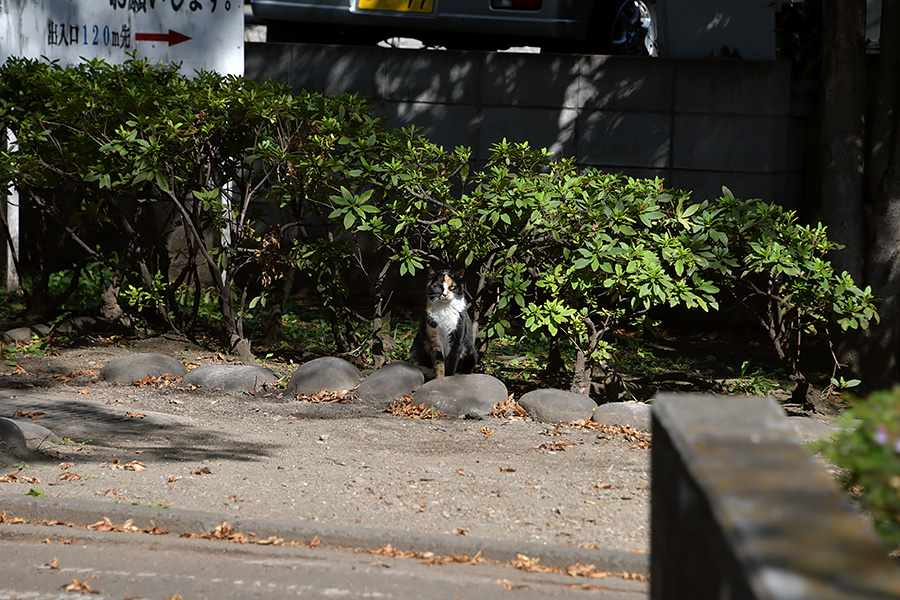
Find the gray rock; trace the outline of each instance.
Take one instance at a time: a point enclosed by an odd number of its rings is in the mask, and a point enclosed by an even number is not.
[[[66,336],[81,335],[110,328],[110,324],[93,317],[85,316],[80,316],[67,319],[57,324],[54,328],[55,332]]]
[[[278,376],[270,369],[263,367],[249,365],[226,365],[212,364],[198,367],[190,371],[182,380],[183,385],[194,385],[209,389],[220,389],[226,391],[235,391],[256,392],[264,388],[268,384],[279,380]]]
[[[802,442],[808,443],[828,438],[837,433],[837,429],[814,419],[807,417],[798,416],[794,417],[788,417],[788,420]]]
[[[0,454],[8,458],[28,458],[31,454],[27,444],[26,439],[22,431],[16,422],[7,418],[0,418]]]
[[[517,403],[527,412],[530,417],[536,421],[548,423],[558,423],[562,421],[572,422],[582,419],[590,419],[596,404],[590,397],[584,395],[571,392],[553,389],[540,389],[524,394]]]
[[[61,443],[61,439],[54,432],[47,428],[31,421],[16,420],[15,423],[22,432],[25,438],[26,443],[29,449],[38,450],[47,449],[52,444],[57,444]]]
[[[628,426],[637,429],[650,431],[651,427],[651,405],[639,402],[613,402],[598,406],[593,413],[592,420],[601,424]]]
[[[38,324],[30,327],[27,326],[16,328],[7,331],[2,334],[2,341],[5,343],[26,343],[31,341],[33,337],[44,337],[48,335],[50,331],[50,327],[43,324]]]
[[[508,399],[507,388],[501,381],[491,376],[482,374],[468,374],[466,375],[456,375],[432,380],[418,388],[413,395],[414,402],[433,407],[450,416],[461,416],[480,419],[490,413],[495,405]]]
[[[101,376],[104,380],[129,385],[135,381],[140,381],[149,376],[158,377],[168,375],[182,377],[189,372],[181,362],[174,358],[166,355],[155,353],[139,353],[111,360],[101,371]]]
[[[288,394],[301,395],[313,395],[321,391],[338,392],[350,390],[356,386],[361,380],[361,375],[358,369],[351,363],[343,359],[332,357],[322,357],[308,362],[297,368],[289,379],[286,390]]]
[[[362,402],[375,405],[388,404],[399,397],[411,395],[413,391],[424,383],[424,375],[420,369],[404,361],[394,361],[382,367],[364,379],[357,388],[357,395]]]

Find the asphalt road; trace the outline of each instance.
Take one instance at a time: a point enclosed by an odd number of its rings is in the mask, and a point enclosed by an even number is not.
[[[133,533],[95,531],[61,526],[6,524],[0,526],[0,600],[72,598],[83,595],[100,600],[104,598],[190,599],[303,598],[465,599],[536,598],[646,599],[649,595],[649,583],[616,578],[588,579],[554,573],[526,572],[501,563],[425,565],[420,560],[308,547],[266,546]]]

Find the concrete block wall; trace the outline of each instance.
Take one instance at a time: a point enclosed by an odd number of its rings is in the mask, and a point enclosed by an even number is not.
[[[388,128],[417,124],[428,138],[447,147],[469,146],[477,159],[485,159],[492,144],[500,140],[525,141],[577,159],[579,164],[641,177],[661,176],[669,187],[692,190],[696,199],[718,197],[724,184],[741,198],[757,197],[793,208],[799,207],[803,176],[805,120],[791,114],[790,64],[772,61],[649,59],[620,57],[436,51],[359,47],[247,43],[244,71],[249,78],[274,78],[294,88],[330,94],[356,93],[372,102],[375,112],[388,118]]]
[[[900,569],[890,557],[869,523],[853,509],[835,482],[804,448],[782,411],[772,399],[661,394],[653,404],[653,446],[651,460],[651,600],[819,600],[884,599],[900,597]]]

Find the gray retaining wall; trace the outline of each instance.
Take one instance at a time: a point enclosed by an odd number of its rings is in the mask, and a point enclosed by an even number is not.
[[[723,184],[741,198],[757,197],[798,209],[802,192],[806,117],[792,101],[789,63],[778,61],[648,59],[641,58],[415,50],[363,47],[246,43],[245,72],[249,78],[273,78],[294,88],[328,94],[355,93],[371,101],[377,114],[387,117],[389,128],[417,124],[428,138],[447,147],[471,146],[477,159],[486,158],[490,145],[502,139],[524,141],[576,158],[579,164],[642,177],[661,176],[669,187],[693,190],[695,199],[718,197]]]
[[[870,524],[854,511],[834,481],[803,447],[779,407],[770,399],[661,394],[653,406],[653,446],[651,462],[651,599],[656,600],[835,600],[900,598],[900,571],[877,538]]]

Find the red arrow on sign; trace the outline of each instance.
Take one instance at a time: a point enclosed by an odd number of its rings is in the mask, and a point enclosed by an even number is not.
[[[189,40],[193,38],[169,29],[167,33],[135,33],[135,41],[146,41],[167,42],[169,47]]]

